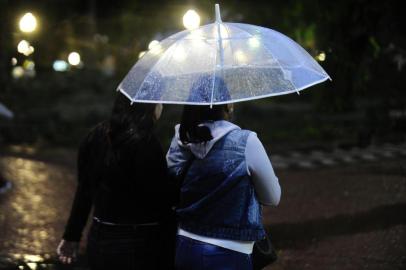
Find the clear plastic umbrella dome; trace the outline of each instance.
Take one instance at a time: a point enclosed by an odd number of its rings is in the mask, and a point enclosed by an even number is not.
[[[331,78],[320,65],[303,48],[290,38],[274,30],[258,26],[239,23],[226,23],[221,21],[219,8],[216,4],[216,22],[202,26],[194,30],[186,30],[175,34],[163,40],[148,51],[131,69],[117,88],[133,102],[143,102],[200,105],[213,105],[230,103],[298,92],[306,88]]]

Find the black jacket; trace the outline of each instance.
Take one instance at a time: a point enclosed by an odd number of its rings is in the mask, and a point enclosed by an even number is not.
[[[101,123],[92,130],[81,143],[78,155],[78,184],[72,208],[63,238],[70,241],[79,241],[91,209],[94,204],[94,216],[106,222],[125,224],[133,224],[154,222],[159,221],[171,206],[174,194],[167,176],[167,168],[165,156],[161,146],[155,135],[151,135],[126,148],[120,150],[118,157],[112,149],[108,134],[108,123]]]

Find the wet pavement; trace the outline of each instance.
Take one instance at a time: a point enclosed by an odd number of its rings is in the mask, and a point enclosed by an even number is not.
[[[0,269],[56,269],[49,266],[55,261],[55,248],[60,239],[71,203],[76,185],[74,175],[71,168],[63,166],[32,159],[8,156],[1,159],[4,176],[13,183],[12,189],[0,196]]]
[[[376,155],[375,159],[360,159],[356,162],[346,162],[314,167],[310,170],[303,168],[282,168],[276,168],[283,190],[282,200],[278,208],[267,208],[265,212],[265,220],[270,230],[273,242],[278,251],[279,260],[268,269],[406,269],[406,158],[400,150],[391,156]],[[67,218],[76,184],[73,164],[74,156],[65,155],[64,159],[70,159],[66,164],[50,160],[46,161],[27,157],[9,155],[0,159],[0,164],[6,177],[12,181],[14,187],[5,194],[0,195],[0,269],[86,269],[84,261],[72,267],[62,267],[56,263],[54,251],[60,239]]]
[[[280,258],[276,263],[265,269],[347,269],[382,269],[395,270],[406,269],[406,158],[401,155],[393,158],[381,158],[373,162],[361,162],[349,165],[343,165],[313,170],[285,170],[278,173],[283,191],[281,203],[277,208],[267,209],[265,219],[269,227],[273,242],[279,252]]]

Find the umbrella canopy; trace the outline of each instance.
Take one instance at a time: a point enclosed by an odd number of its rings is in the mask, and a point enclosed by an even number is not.
[[[221,21],[219,6],[216,4],[216,19],[215,23],[202,26],[194,30],[186,30],[175,34],[163,40],[148,51],[132,68],[117,88],[133,102],[169,103],[174,104],[209,105],[224,104],[298,92],[306,88],[331,78],[320,65],[303,48],[290,38],[276,31],[258,26],[239,23],[225,23]]]

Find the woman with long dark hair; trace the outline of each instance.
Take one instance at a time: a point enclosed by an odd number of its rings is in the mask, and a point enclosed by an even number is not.
[[[175,127],[175,135],[167,155],[168,167],[171,175],[182,179],[180,202],[177,209],[179,221],[175,265],[178,270],[221,270],[225,269],[242,270],[252,270],[251,255],[255,241],[265,238],[265,232],[262,224],[261,205],[278,205],[280,198],[281,190],[266,151],[254,132],[242,129],[230,122],[233,111],[233,105],[202,106],[184,105],[181,123]],[[191,89],[191,100],[198,95],[202,98],[210,98],[210,93],[205,91],[207,85],[214,85],[214,100],[224,99],[221,95],[228,95],[227,87],[223,80],[217,77],[207,76],[198,81]]]
[[[70,216],[66,226],[65,232],[57,250],[60,260],[64,263],[71,263],[77,255],[80,238],[91,209],[94,205],[93,217],[87,244],[87,253],[91,269],[163,269],[159,263],[164,265],[165,269],[169,268],[164,258],[160,257],[160,247],[165,245],[162,230],[161,222],[170,205],[170,195],[168,191],[167,169],[165,157],[161,146],[153,132],[154,124],[161,117],[162,105],[136,103],[132,105],[124,95],[118,93],[110,120],[101,123],[92,129],[80,145],[78,157],[78,184]]]

